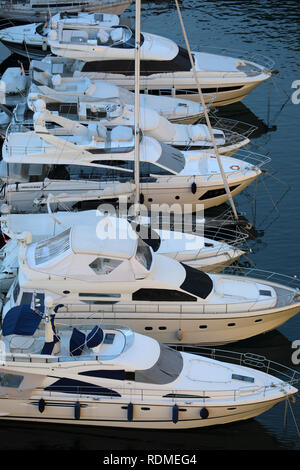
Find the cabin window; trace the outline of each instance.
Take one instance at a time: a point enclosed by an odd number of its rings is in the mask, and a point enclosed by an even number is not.
[[[193,301],[196,302],[197,298],[188,294],[184,292],[168,289],[154,289],[142,288],[132,294],[132,300],[137,301],[150,301],[163,302],[161,301],[170,302],[189,302]]]
[[[44,389],[52,392],[56,391],[57,392],[75,394],[94,395],[119,397],[121,396],[117,391],[113,390],[103,387],[85,382],[67,378],[61,378],[49,386]]]
[[[3,387],[18,388],[24,378],[24,376],[20,375],[9,374],[7,373],[1,373],[0,371],[0,386]]]
[[[150,75],[155,73],[189,71],[191,70],[191,64],[188,53],[184,48],[179,47],[177,56],[170,60],[140,60],[140,73],[145,76]],[[135,72],[135,64],[134,60],[108,60],[102,61],[92,61],[84,63],[81,72],[99,72],[120,73],[126,75],[133,75]]]
[[[110,161],[111,168],[91,166],[69,165],[63,166],[66,172],[66,177],[61,179],[78,180],[97,180],[95,181],[112,180],[117,179],[122,182],[131,180],[133,177],[131,170],[130,172],[117,168],[112,165],[112,161]],[[108,165],[101,160],[90,162],[99,165]],[[49,176],[50,179],[58,179],[54,172],[53,175]]]
[[[112,298],[119,298],[122,296],[119,294],[115,294],[97,293],[78,293],[79,297],[95,297]]]
[[[89,267],[93,270],[95,274],[100,275],[108,275],[122,263],[122,260],[111,259],[107,258],[103,258],[97,257],[90,265],[89,263]]]
[[[133,371],[117,370],[89,370],[91,371],[87,371],[79,372],[79,376],[80,375],[95,377],[104,378],[116,380],[125,380],[134,381],[135,379],[135,372]]]
[[[222,195],[226,194],[226,192],[225,188],[221,188],[219,189],[209,190],[205,192],[202,196],[198,198],[200,200],[213,198],[218,197]],[[232,191],[236,189],[240,185],[229,186],[230,191]]]

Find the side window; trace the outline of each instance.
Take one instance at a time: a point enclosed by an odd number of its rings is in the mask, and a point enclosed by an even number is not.
[[[174,290],[162,289],[152,289],[142,288],[132,294],[132,300],[141,301],[155,301],[160,302],[158,301],[174,302],[172,301],[180,302],[193,301],[197,301],[197,298],[188,294],[184,292]]]
[[[20,375],[9,374],[5,373],[0,373],[0,385],[1,387],[5,387],[18,388],[21,383],[22,382],[24,377]]]
[[[89,266],[94,272],[95,274],[100,275],[108,275],[122,263],[122,260],[111,259],[107,258],[103,258],[97,257]]]

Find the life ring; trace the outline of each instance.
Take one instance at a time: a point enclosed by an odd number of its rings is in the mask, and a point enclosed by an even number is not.
[[[3,140],[7,140],[7,139],[6,135],[1,132],[0,131],[0,136]]]
[[[232,165],[231,164],[230,169],[235,170],[240,170],[240,166],[238,165]]]

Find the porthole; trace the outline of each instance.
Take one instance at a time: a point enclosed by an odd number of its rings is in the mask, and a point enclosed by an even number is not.
[[[148,202],[153,202],[153,199],[152,198],[148,198]]]
[[[228,325],[229,327],[236,326],[236,323],[228,323]]]
[[[149,411],[151,409],[148,407],[141,407],[141,410],[145,411]]]
[[[199,328],[202,329],[206,329],[207,327],[207,325],[199,325]]]
[[[175,196],[175,199],[178,200],[180,199],[180,196],[176,195],[178,196]]]
[[[146,326],[145,329],[146,330],[148,331],[149,329],[149,331],[154,329],[152,328],[154,327]]]
[[[255,322],[261,322],[263,320],[261,319],[256,319]]]
[[[64,292],[63,290],[63,294],[70,294],[70,291],[69,290],[65,290]]]
[[[160,330],[165,330],[168,328],[165,326],[161,326],[157,328]]]

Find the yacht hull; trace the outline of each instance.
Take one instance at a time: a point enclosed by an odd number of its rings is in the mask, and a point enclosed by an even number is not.
[[[262,334],[277,328],[294,316],[300,311],[300,302],[284,307],[246,312],[219,313],[211,308],[210,313],[200,313],[195,307],[178,305],[170,307],[169,305],[158,305],[153,302],[147,305],[131,305],[101,306],[102,310],[96,309],[97,304],[93,310],[87,305],[83,307],[69,305],[67,312],[63,309],[59,311],[56,317],[70,324],[79,324],[83,322],[94,324],[101,321],[112,324],[123,324],[139,333],[150,336],[161,342],[179,344],[192,344],[204,346],[211,346],[222,345],[235,342]],[[223,304],[219,307],[224,309]]]
[[[228,198],[223,185],[215,184],[211,181],[203,182],[203,178],[199,178],[190,176],[186,178],[180,177],[176,178],[172,176],[170,180],[166,177],[163,181],[148,183],[141,183],[141,190],[143,197],[143,204],[150,210],[154,212],[159,212],[161,205],[168,205],[171,210],[187,213],[193,213],[202,209],[206,209],[220,205],[227,202]],[[75,204],[77,195],[79,201],[81,196],[90,191],[104,190],[104,186],[96,183],[80,182],[80,186],[69,181],[62,182],[58,181],[50,181],[46,184],[42,183],[24,183],[9,185],[2,189],[0,196],[0,203],[5,203],[10,206],[12,212],[43,212],[47,211],[47,206],[34,206],[33,201],[38,198],[47,198],[49,194],[59,197],[62,193],[75,195],[72,203],[63,202],[70,208]],[[229,181],[232,196],[236,196],[249,186],[260,175],[260,169],[255,176],[246,177]],[[196,191],[192,193],[192,184],[196,182]],[[100,204],[102,198],[98,198]],[[105,198],[102,202],[106,202]]]
[[[59,2],[54,2],[54,7],[51,6],[51,2],[47,2],[47,6],[42,6],[38,8],[33,8],[31,4],[27,6],[21,3],[19,5],[16,3],[1,5],[0,1],[1,14],[1,18],[11,19],[22,22],[26,21],[30,23],[47,20],[49,16],[49,9],[52,15],[53,15],[61,11],[71,13],[75,13],[83,11],[86,12],[97,12],[121,15],[132,2],[129,0],[121,0],[117,2],[109,2],[103,3],[98,1],[84,2],[79,0],[78,2],[74,1],[73,4],[66,5],[64,1],[60,7]]]
[[[32,400],[0,399],[0,418],[19,421],[27,421],[95,426],[146,429],[184,429],[204,427],[230,423],[253,418],[265,412],[286,398],[286,396],[280,396],[274,399],[267,399],[256,402],[242,403],[228,401],[225,405],[211,404],[206,400],[201,403],[190,405],[176,401],[180,409],[177,423],[172,421],[172,412],[173,404],[164,405],[161,401],[158,405],[148,400],[134,402],[136,401],[129,398],[122,402],[102,397],[87,400],[82,397],[75,397],[71,400],[61,398],[43,397],[46,403],[45,410],[41,413],[38,409],[38,400],[33,395]],[[133,421],[127,421],[127,406],[130,401],[133,405]],[[198,413],[204,406],[209,412],[208,418],[202,419]],[[74,409],[78,400],[80,404],[80,418],[76,419]]]
[[[41,60],[47,55],[51,53],[51,51],[49,47],[48,47],[44,50],[43,50],[41,45],[35,45],[28,43],[20,43],[8,41],[1,39],[2,44],[8,48],[12,53],[22,56],[28,59],[28,58],[37,60]]]
[[[246,78],[235,78],[227,77],[222,73],[219,77],[217,76],[206,78],[208,75],[199,73],[198,76],[205,102],[211,107],[225,106],[242,100],[259,85],[270,77],[266,74],[262,74],[261,78],[254,79]],[[160,89],[169,90],[169,95],[179,99],[189,100],[200,103],[201,99],[199,93],[195,92],[195,82],[192,76],[187,78],[168,73],[164,76],[159,74],[148,77],[141,77],[140,82],[140,89],[142,93],[153,95],[160,95]],[[115,85],[124,87],[131,91],[134,91],[134,82],[132,78],[108,73],[76,72],[76,76],[85,76],[91,79],[105,80],[110,82]]]

